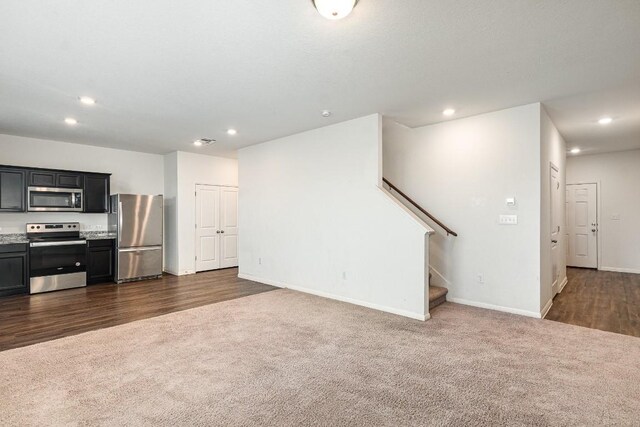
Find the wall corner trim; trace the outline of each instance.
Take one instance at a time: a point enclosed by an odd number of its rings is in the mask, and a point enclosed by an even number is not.
[[[239,278],[261,283],[281,288],[309,294],[325,298],[331,299],[364,307],[417,320],[422,321],[429,320],[431,317],[429,313],[421,314],[379,305],[359,300],[328,293],[302,287],[289,285],[285,283],[269,279],[262,278],[248,274],[242,273],[238,273]]]

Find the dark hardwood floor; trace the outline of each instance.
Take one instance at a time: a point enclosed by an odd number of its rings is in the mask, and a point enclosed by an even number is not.
[[[632,274],[600,271],[588,269],[567,268],[568,283],[563,291],[555,297],[553,304],[545,319],[633,336],[640,337],[640,275]]]
[[[0,351],[19,347],[148,318],[273,290],[275,287],[237,278],[238,269],[234,268],[179,277],[167,275],[160,279],[119,285],[111,284],[92,285],[88,287],[35,295],[23,295],[0,298]]]

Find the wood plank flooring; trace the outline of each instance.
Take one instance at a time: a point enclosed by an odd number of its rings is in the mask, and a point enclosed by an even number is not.
[[[119,285],[111,284],[92,285],[88,287],[35,295],[23,295],[0,298],[0,351],[86,332],[219,302],[277,289],[271,286],[237,278],[238,269],[234,268],[179,277],[167,275],[160,279]]]
[[[555,297],[552,307],[545,319],[633,336],[640,337],[640,274],[632,274],[600,271],[589,269],[567,268],[568,283],[563,291]]]

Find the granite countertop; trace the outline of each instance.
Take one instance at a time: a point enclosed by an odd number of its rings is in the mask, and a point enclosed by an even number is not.
[[[117,237],[117,233],[104,231],[84,231],[80,233],[80,237],[90,240],[116,239]]]
[[[22,244],[29,243],[29,241],[24,233],[13,233],[9,234],[0,234],[0,245],[17,244]],[[93,240],[116,239],[118,234],[105,231],[84,231],[80,233],[80,237],[89,240]]]
[[[23,244],[28,243],[28,240],[25,233],[13,233],[11,234],[0,234],[0,245],[13,244]]]

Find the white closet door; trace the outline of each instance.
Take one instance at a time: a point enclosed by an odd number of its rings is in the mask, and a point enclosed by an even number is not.
[[[196,185],[196,272],[217,269],[221,267],[220,256],[220,188],[216,186]]]
[[[234,267],[238,265],[238,189],[230,187],[221,187],[220,191],[221,199],[221,207],[220,212],[221,222],[220,226],[221,232],[220,250],[221,256],[221,268]]]

